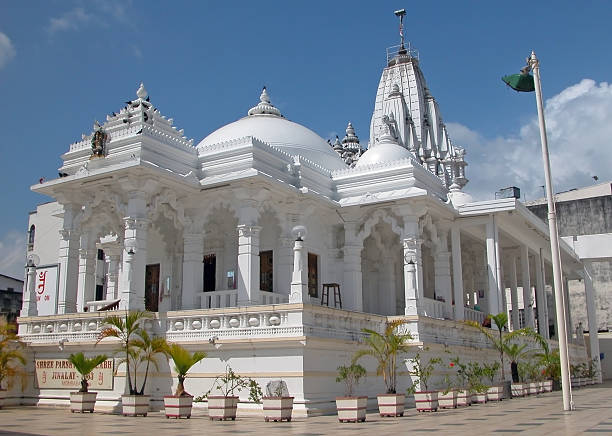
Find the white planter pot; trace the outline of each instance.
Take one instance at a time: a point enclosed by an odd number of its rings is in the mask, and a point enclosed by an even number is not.
[[[511,386],[512,397],[524,397],[527,393],[526,387],[524,383],[512,383]]]
[[[457,391],[451,390],[446,393],[442,391],[438,391],[438,407],[442,409],[448,409],[457,407]]]
[[[124,416],[136,416],[141,415],[146,417],[149,409],[150,396],[146,395],[122,395],[122,412]]]
[[[289,423],[291,421],[294,397],[263,397],[263,404],[264,418],[266,422],[273,420],[274,422],[285,420]]]
[[[360,396],[358,397],[336,397],[336,403],[339,422],[365,422],[366,418],[366,412],[368,396]]]
[[[483,404],[487,402],[487,393],[482,393],[474,392],[472,395],[472,403],[481,404]]]
[[[486,394],[487,398],[487,401],[502,401],[503,397],[503,386],[493,386],[489,387]]]
[[[379,412],[381,417],[388,416],[390,417],[403,416],[404,412],[405,396],[404,394],[379,394],[377,398],[379,408]]]
[[[414,393],[416,409],[420,412],[427,411],[432,412],[437,411],[438,407],[438,391],[423,391],[421,392],[416,392]]]
[[[528,385],[528,395],[536,395],[538,392],[538,383],[536,382],[530,382]]]
[[[70,392],[70,410],[72,413],[77,412],[81,413],[88,412],[93,413],[97,396],[97,392]]]
[[[552,392],[553,388],[553,380],[546,380],[543,382],[543,388],[544,392]]]
[[[543,393],[544,391],[544,382],[540,381],[541,382],[537,382],[538,389],[538,393]]]
[[[184,417],[189,419],[191,416],[193,397],[190,395],[180,396],[175,396],[173,395],[169,396],[164,396],[164,403],[166,419],[171,417],[179,419],[179,418]]]
[[[236,396],[231,396],[227,397],[223,396],[208,396],[208,408],[210,420],[218,419],[219,420],[229,420],[227,419],[235,420],[236,418],[237,406],[239,398]]]
[[[472,393],[467,390],[461,390],[457,391],[457,406],[460,407],[470,406],[472,401]]]

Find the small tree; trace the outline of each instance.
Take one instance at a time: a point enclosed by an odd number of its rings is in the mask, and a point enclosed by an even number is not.
[[[355,363],[363,356],[372,356],[378,361],[377,371],[377,375],[382,375],[387,389],[387,393],[395,394],[396,390],[397,356],[408,351],[412,345],[407,342],[413,338],[409,332],[403,333],[395,333],[396,328],[405,323],[405,321],[400,320],[387,323],[387,324],[382,334],[373,330],[363,328],[363,332],[369,335],[365,337],[364,341],[368,348],[362,349],[357,351],[354,356],[352,362]]]
[[[223,397],[227,397],[234,396],[235,392],[240,392],[244,389],[249,389],[249,400],[260,404],[263,393],[260,386],[255,380],[235,374],[231,367],[227,366],[225,373],[216,377],[210,390],[202,397],[198,397],[193,401],[203,401],[204,397],[209,396],[213,390],[220,391]]]
[[[75,354],[71,354],[68,359],[72,364],[75,368],[77,372],[81,375],[81,387],[78,392],[84,393],[88,392],[88,382],[87,377],[98,365],[107,360],[107,355],[98,355],[92,358],[85,357],[83,353],[80,352]]]
[[[466,375],[468,382],[468,387],[471,392],[485,393],[488,388],[482,381],[484,374],[483,369],[478,362],[469,362],[466,367]]]
[[[341,365],[337,368],[338,374],[336,378],[336,382],[339,383],[343,382],[345,385],[345,396],[352,397],[353,393],[353,388],[359,383],[360,379],[366,376],[366,371],[364,367],[356,363],[352,363],[348,366]]]
[[[442,361],[442,359],[438,357],[431,358],[427,360],[422,359],[420,352],[417,352],[414,358],[408,360],[412,365],[412,369],[408,371],[410,375],[415,376],[416,379],[408,389],[409,393],[417,392],[417,389],[424,389],[428,392],[428,383],[435,369]]]
[[[483,376],[490,380],[491,386],[493,385],[495,377],[498,371],[500,366],[500,362],[495,362],[491,364],[487,363],[482,364],[482,372]]]
[[[26,363],[22,350],[23,344],[20,342],[13,326],[5,322],[0,321],[0,390],[5,383],[7,388],[12,387],[12,382],[15,377],[22,377],[22,387],[24,387],[26,374],[23,367]]]
[[[468,366],[462,362],[458,356],[456,356],[450,360],[450,365],[456,369],[456,374],[457,386],[462,390],[468,388],[469,383],[468,382],[469,375],[468,372]]]
[[[184,390],[184,383],[187,373],[190,368],[207,356],[204,352],[194,352],[193,354],[178,344],[169,344],[167,352],[174,362],[174,370],[176,371],[178,379],[178,384],[175,392],[175,396],[186,396],[190,395]]]
[[[506,344],[505,349],[505,354],[509,357],[511,364],[511,370],[512,380],[515,384],[519,382],[518,366],[519,360],[529,355],[523,350],[527,347],[527,343],[523,344],[511,343],[513,344]]]

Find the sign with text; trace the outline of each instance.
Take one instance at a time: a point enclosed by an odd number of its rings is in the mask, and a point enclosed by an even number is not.
[[[59,389],[80,389],[81,385],[81,376],[67,359],[35,359],[36,378],[38,388]],[[97,366],[87,377],[88,381],[88,388],[94,391],[99,390],[113,390],[114,360],[111,358]]]
[[[56,310],[58,287],[58,265],[53,265],[49,266],[36,267],[36,284],[35,288],[37,304],[37,312],[40,316],[56,314]]]

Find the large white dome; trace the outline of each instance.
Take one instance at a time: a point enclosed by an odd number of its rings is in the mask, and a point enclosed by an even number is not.
[[[348,168],[341,158],[325,140],[311,130],[301,125],[283,118],[278,110],[272,106],[264,88],[261,98],[261,102],[249,111],[248,116],[224,126],[211,133],[198,144],[197,148],[201,149],[209,145],[250,136],[258,139],[270,145],[275,146],[293,156],[299,155],[330,170],[334,170]]]
[[[412,157],[410,151],[394,142],[389,142],[385,141],[375,145],[366,151],[359,159],[355,167],[360,168],[371,165],[396,161]]]

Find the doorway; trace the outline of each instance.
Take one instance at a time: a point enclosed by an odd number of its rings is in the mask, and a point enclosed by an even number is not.
[[[216,283],[216,255],[214,254],[204,255],[203,282],[203,292],[211,292],[215,291]]]
[[[145,308],[147,311],[158,312],[159,298],[160,270],[160,264],[146,265],[145,288]]]

